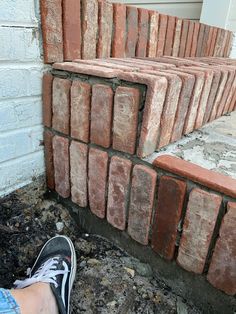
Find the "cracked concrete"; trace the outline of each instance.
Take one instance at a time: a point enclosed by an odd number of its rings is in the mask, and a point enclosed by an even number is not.
[[[229,176],[236,179],[236,110],[230,114],[224,116],[208,124],[202,128],[187,135],[182,139],[166,147],[146,158],[144,160],[151,162],[159,156],[164,154],[173,155],[194,163],[207,169],[215,171]]]

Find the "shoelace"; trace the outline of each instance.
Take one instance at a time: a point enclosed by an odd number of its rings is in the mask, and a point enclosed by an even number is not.
[[[29,286],[38,282],[51,283],[57,288],[58,284],[56,280],[56,276],[59,275],[63,275],[67,273],[69,271],[65,270],[57,270],[57,266],[59,262],[59,258],[58,257],[48,259],[45,263],[44,262],[31,278],[31,269],[27,269],[27,275],[29,275],[29,278],[22,280],[16,280],[14,283],[16,289],[21,289]]]

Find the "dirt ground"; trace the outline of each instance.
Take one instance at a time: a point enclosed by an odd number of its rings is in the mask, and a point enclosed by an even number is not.
[[[40,249],[46,240],[57,234],[64,234],[71,237],[76,249],[78,268],[77,276],[72,295],[72,313],[79,313],[130,314],[137,313],[148,314],[157,313],[162,314],[175,313],[182,314],[201,313],[197,309],[178,296],[173,294],[170,288],[157,278],[155,278],[149,265],[144,264],[128,255],[128,254],[101,237],[84,232],[73,220],[65,207],[58,203],[44,198],[45,187],[42,181],[38,181],[1,199],[0,200],[0,237],[1,241],[0,248],[0,287],[11,288],[14,281],[25,276],[26,269],[32,265]]]

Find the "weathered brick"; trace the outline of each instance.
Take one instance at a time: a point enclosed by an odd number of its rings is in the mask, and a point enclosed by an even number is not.
[[[105,85],[97,84],[93,86],[92,91],[91,114],[91,121],[90,138],[91,142],[104,147],[108,148],[111,144],[112,113],[113,107],[113,92],[111,87]]]
[[[81,17],[80,19],[81,12],[80,1],[74,0],[66,1],[68,0],[63,0],[63,32],[64,54],[64,60],[71,61],[78,58],[81,58]]]
[[[179,98],[178,103],[177,110],[176,112],[174,125],[172,130],[171,141],[172,142],[173,142],[181,138],[182,136],[185,120],[193,91],[195,82],[195,76],[187,73],[180,72],[176,70],[168,70],[168,72],[178,73],[179,76],[182,80],[182,87]]]
[[[90,148],[89,153],[89,162],[88,179],[89,201],[90,208],[93,213],[100,218],[104,218],[106,209],[106,184],[108,168],[108,154],[105,152],[94,148]]]
[[[154,11],[149,11],[149,36],[147,46],[147,57],[154,57],[156,56],[157,46],[157,40],[159,28],[159,16],[158,12]]]
[[[221,204],[222,197],[212,193],[207,192],[197,188],[194,188],[189,195],[189,200],[185,217],[182,236],[181,238],[177,261],[180,266],[189,271],[199,274],[203,272],[211,241],[217,218]]]
[[[190,21],[188,20],[183,20],[181,36],[180,42],[179,55],[177,56],[182,57],[186,56],[185,55],[185,52],[187,39],[189,24]]]
[[[182,177],[186,178],[203,186],[205,186],[211,189],[226,195],[236,198],[236,180],[228,176],[218,173],[214,171],[203,168],[197,165],[187,161],[181,159],[174,156],[166,155],[162,155],[154,160],[153,165],[159,168]]]
[[[52,125],[54,129],[65,134],[69,135],[69,131],[70,127],[69,125],[70,115],[70,92],[71,82],[68,80],[55,77],[53,81],[53,114]]]
[[[139,57],[146,57],[147,47],[148,33],[149,23],[148,25],[149,19],[149,15],[148,10],[142,9],[138,9],[138,38],[136,48],[136,53],[135,55]]]
[[[159,149],[164,146],[169,144],[171,139],[173,126],[174,126],[175,117],[178,105],[179,97],[182,86],[182,81],[177,75],[164,72],[162,74],[161,72],[157,75],[162,75],[167,78],[168,82],[168,87],[167,91],[164,105],[161,117],[161,120],[159,134],[159,141],[157,144],[157,148]]]
[[[180,68],[181,71],[194,75],[195,75],[195,84],[189,107],[185,121],[184,128],[184,134],[191,133],[194,129],[195,123],[197,115],[197,111],[199,106],[199,102],[201,97],[202,90],[204,86],[204,80],[205,76],[204,73],[196,70],[191,70],[191,68],[187,69],[187,67],[185,68]]]
[[[97,33],[98,29],[98,4],[97,0],[81,0],[82,10],[82,18],[81,16],[82,22],[82,59],[91,59],[96,58]]]
[[[159,27],[157,48],[156,56],[162,56],[164,54],[164,50],[166,35],[167,28],[168,16],[163,14],[159,14]]]
[[[176,17],[172,16],[168,16],[168,20],[166,36],[165,44],[164,49],[164,55],[166,55],[171,56],[172,54],[173,45],[175,32],[176,22]]]
[[[113,7],[111,3],[101,0],[99,0],[98,3],[98,33],[97,54],[97,58],[110,58],[111,54],[111,41],[112,37],[113,15]]]
[[[172,55],[173,56],[177,57],[179,53],[180,43],[182,27],[182,23],[183,23],[182,19],[179,19],[177,18],[175,31],[174,38],[173,46]]]
[[[45,159],[46,177],[47,187],[53,190],[55,186],[54,175],[53,153],[53,149],[52,144],[53,135],[51,131],[47,130],[45,130],[44,133],[44,155]]]
[[[203,45],[203,41],[205,29],[205,26],[207,25],[200,23],[200,27],[199,32],[197,44],[196,56],[199,57],[201,56],[202,49]]]
[[[213,29],[212,38],[209,51],[209,56],[213,56],[214,55],[214,51],[217,37],[218,29],[219,28],[214,27]]]
[[[227,212],[223,219],[219,234],[219,237],[216,244],[212,258],[212,259],[207,277],[208,281],[216,288],[222,290],[226,293],[230,295],[236,295],[236,245],[235,247],[236,240],[236,227],[235,229],[236,221],[236,203],[229,202],[227,206]]]
[[[107,221],[111,224],[116,228],[121,230],[125,230],[126,226],[127,211],[128,209],[129,193],[130,173],[131,173],[132,162],[126,159],[115,156],[114,155],[111,159],[109,174],[109,183],[108,192],[107,215]]]
[[[91,88],[90,84],[78,81],[73,81],[71,89],[71,137],[75,138],[84,142],[87,143],[89,142],[90,116],[90,112],[91,92]]]
[[[184,56],[186,57],[190,57],[191,52],[192,42],[194,32],[194,28],[195,24],[193,21],[189,21],[189,25],[187,37],[186,43],[185,52]]]
[[[70,167],[71,189],[71,198],[73,202],[77,204],[81,207],[86,207],[88,203],[87,200],[87,164],[88,150],[88,146],[85,144],[74,141],[73,140],[70,146]]]
[[[136,241],[144,245],[148,245],[149,234],[152,212],[156,181],[157,175],[155,171],[142,165],[136,165],[133,170],[131,193],[129,210],[128,227],[128,232],[131,237]]]
[[[228,39],[226,44],[224,53],[224,57],[229,57],[230,55],[231,49],[232,51],[232,46],[234,37],[234,33],[230,31],[228,33]]]
[[[155,216],[152,227],[152,246],[153,250],[165,258],[165,259],[172,260],[174,256],[176,242],[178,231],[178,227],[181,217],[186,190],[186,183],[171,177],[166,176],[162,176],[160,180],[159,189],[158,188],[157,206]]]
[[[51,127],[52,121],[52,88],[53,76],[49,73],[45,73],[43,76],[43,85],[42,89],[43,95],[42,93],[43,107],[43,122],[44,126],[49,127]]]
[[[205,25],[203,38],[202,43],[201,54],[200,52],[201,56],[207,56],[207,52],[208,46],[207,48],[208,43],[208,39],[210,30],[210,26],[209,25]]]
[[[198,38],[199,31],[200,27],[200,23],[196,22],[194,24],[194,31],[192,40],[192,44],[191,48],[190,57],[195,57],[196,55],[197,48]]]
[[[217,33],[217,37],[216,39],[214,51],[213,56],[218,57],[222,56],[221,55],[222,48],[222,44],[224,40],[224,30],[219,28]]]
[[[125,56],[125,52],[126,34],[126,6],[122,4],[116,3],[114,4],[113,5],[113,30],[112,51],[112,57],[115,57],[120,58]]]
[[[137,43],[138,35],[138,10],[136,7],[128,6],[126,8],[127,28],[126,43],[125,52],[125,56],[128,57],[135,57],[136,43]]]
[[[211,43],[213,35],[214,27],[210,26],[207,27],[209,27],[209,31],[206,43],[205,48],[203,52],[203,56],[209,56],[210,52]]]
[[[62,19],[62,0],[55,1],[47,0],[41,0],[40,2],[42,29],[43,40],[44,56],[44,63],[63,62],[63,42]]]
[[[66,138],[55,135],[53,138],[53,157],[54,169],[55,185],[55,189],[58,194],[64,198],[68,198],[70,195],[70,186],[69,171],[70,173],[69,166],[69,140]]]
[[[134,154],[136,145],[136,141],[138,122],[138,115],[139,109],[140,95],[139,90],[135,88],[123,87],[118,87],[115,94],[114,105],[113,133],[113,149],[114,149],[132,154]]]

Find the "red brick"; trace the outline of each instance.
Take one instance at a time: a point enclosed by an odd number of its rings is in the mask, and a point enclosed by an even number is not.
[[[192,40],[192,44],[191,48],[190,57],[195,57],[196,55],[197,48],[198,38],[200,26],[200,23],[196,22],[194,24],[194,31]]]
[[[182,26],[183,20],[177,18],[176,22],[176,26],[175,30],[173,46],[172,55],[173,56],[177,57],[179,53],[180,44],[180,40],[181,36]]]
[[[210,170],[208,170],[197,165],[173,156],[164,155],[159,157],[153,162],[154,166],[188,179],[216,191],[232,197],[236,197],[236,180],[232,178]]]
[[[167,82],[166,78],[151,75],[144,73],[125,72],[118,74],[118,78],[120,79],[142,84],[147,85],[147,90],[142,122],[141,130],[139,140],[138,150],[137,153],[138,157],[144,157],[154,152],[156,148],[156,145],[158,137],[158,132],[160,124],[160,120],[164,102],[167,88]]]
[[[106,184],[108,168],[108,154],[105,152],[94,148],[90,148],[89,153],[89,164],[88,179],[89,201],[90,208],[93,213],[100,218],[105,218],[106,202]]]
[[[230,112],[236,109],[236,90],[234,90],[234,93],[232,97],[228,111],[229,112]]]
[[[177,261],[180,266],[187,270],[201,275],[203,272],[211,241],[222,200],[222,197],[212,193],[207,192],[197,188],[195,188],[190,192],[188,204],[181,237]]]
[[[197,44],[196,56],[199,57],[201,56],[202,49],[203,45],[203,41],[205,29],[205,26],[207,25],[200,23],[200,27],[199,32]]]
[[[141,57],[146,57],[147,47],[148,33],[149,23],[148,25],[149,19],[149,15],[148,10],[142,9],[138,9],[138,39],[136,47],[136,56]]]
[[[157,48],[156,56],[162,56],[164,54],[164,50],[166,35],[167,30],[168,16],[163,14],[159,14],[159,27]]]
[[[218,57],[222,56],[221,55],[222,45],[224,38],[224,30],[222,29],[218,29],[217,37],[216,40],[215,47],[214,51],[213,56]]]
[[[236,221],[236,203],[229,202],[227,206],[228,210],[226,214],[223,219],[219,234],[219,237],[216,244],[213,255],[209,270],[207,277],[208,281],[216,288],[219,289],[232,296],[236,294],[236,245],[235,247],[236,239],[236,227],[235,229]]]
[[[69,125],[70,115],[70,92],[71,82],[68,80],[55,77],[53,81],[53,114],[52,125],[54,129],[65,134],[69,135],[69,131],[70,127]]]
[[[91,121],[90,138],[91,142],[104,147],[108,148],[111,144],[111,136],[112,120],[113,98],[113,92],[111,87],[105,85],[97,84],[93,86],[92,91],[91,114]]]
[[[108,200],[107,209],[107,218],[108,222],[116,228],[121,230],[125,230],[126,226],[126,222],[128,206],[129,196],[130,173],[131,173],[132,162],[126,159],[115,156],[114,155],[111,159],[109,174]]]
[[[167,78],[168,82],[168,87],[165,100],[164,107],[162,112],[161,119],[159,134],[159,141],[157,144],[157,148],[159,149],[169,144],[171,139],[173,126],[174,126],[176,112],[177,110],[179,97],[182,86],[182,80],[176,75],[164,72],[162,74],[161,72],[157,75],[162,75]]]
[[[71,61],[77,58],[81,58],[81,21],[80,14],[81,12],[80,1],[74,0],[66,1],[68,0],[63,0],[63,32],[64,54],[64,60]]]
[[[126,33],[126,6],[122,4],[117,3],[118,4],[114,3],[116,4],[113,4],[113,30],[112,51],[112,57],[119,57],[117,58],[125,57],[125,53]]]
[[[161,176],[158,192],[157,205],[155,217],[153,222],[152,231],[152,249],[166,259],[172,260],[174,256],[176,242],[178,231],[178,226],[180,222],[186,190],[186,183],[182,181],[166,176]]]
[[[186,57],[190,57],[191,53],[192,41],[194,33],[194,31],[195,23],[193,21],[189,21],[189,25],[187,37],[186,43],[185,52],[184,56]]]
[[[87,168],[88,150],[88,146],[85,144],[74,141],[73,140],[70,146],[70,167],[71,189],[71,198],[73,202],[77,204],[81,207],[87,207],[88,202],[87,201]]]
[[[117,76],[120,71],[114,69],[104,68],[104,66],[98,66],[84,63],[87,61],[83,60],[78,60],[80,61],[72,62],[54,63],[52,67],[55,69],[76,73],[90,75],[107,78],[113,78]]]
[[[158,12],[149,10],[149,36],[147,46],[147,57],[154,57],[156,56],[157,46],[157,42],[159,27],[159,16]]]
[[[203,52],[204,57],[205,56],[209,56],[210,52],[212,37],[213,37],[214,27],[210,26],[209,27],[209,31],[207,40],[206,44],[205,49]]]
[[[187,39],[189,24],[190,21],[188,20],[183,20],[182,29],[181,37],[180,42],[179,55],[177,56],[182,57],[186,56],[185,55],[185,52]]]
[[[73,81],[71,89],[71,137],[75,138],[84,142],[87,143],[89,142],[90,116],[90,112],[91,92],[91,88],[90,84],[78,81]]]
[[[189,105],[194,87],[195,81],[195,76],[187,73],[182,73],[176,70],[171,70],[172,73],[177,73],[182,80],[182,88],[180,94],[176,113],[175,118],[173,129],[172,128],[171,142],[173,142],[181,138],[182,136],[185,120],[188,110]],[[171,71],[170,70],[167,71],[169,72]]]
[[[224,69],[221,66],[221,77],[219,87],[217,91],[217,92],[214,103],[209,120],[209,121],[213,121],[216,118],[218,110],[219,107],[221,102],[222,96],[224,92],[226,85],[228,77],[228,71]]]
[[[52,121],[52,88],[53,76],[49,73],[44,73],[43,78],[43,84],[42,88],[43,96],[42,94],[43,106],[43,122],[44,126],[49,127],[51,127]]]
[[[195,123],[197,115],[197,111],[198,109],[201,96],[204,85],[205,74],[202,72],[195,70],[191,70],[191,68],[187,69],[187,66],[184,70],[184,68],[180,68],[180,70],[186,73],[192,74],[195,75],[195,81],[194,92],[193,92],[188,111],[185,121],[184,128],[184,134],[191,133],[194,129]]]
[[[212,38],[209,51],[209,56],[213,56],[214,55],[214,51],[217,37],[218,29],[219,28],[214,27],[213,29]]]
[[[228,70],[228,79],[226,83],[226,84],[221,100],[216,114],[216,118],[220,117],[223,113],[225,105],[227,105],[227,99],[229,95],[233,85],[235,74],[235,70],[229,67]]]
[[[156,181],[157,175],[155,171],[142,165],[136,165],[133,170],[132,182],[130,202],[129,210],[128,227],[128,232],[131,237],[136,241],[144,245],[148,245],[149,234],[152,212],[154,197]]]
[[[82,10],[82,59],[91,59],[96,58],[97,33],[98,29],[98,4],[97,0],[81,0]]]
[[[47,130],[45,130],[44,133],[44,155],[45,159],[46,177],[47,187],[52,190],[53,190],[55,186],[54,175],[53,153],[53,149],[52,144],[53,134],[51,131]]]
[[[140,94],[138,89],[120,86],[117,88],[114,101],[114,109],[113,132],[113,149],[114,149],[132,154],[134,154],[136,145],[137,130],[138,126],[138,118],[140,98]]]
[[[202,42],[201,55],[202,56],[207,56],[208,43],[208,39],[210,30],[211,27],[209,25],[205,25],[204,33]]]
[[[61,0],[56,1],[48,0],[40,0],[41,21],[42,23],[43,46],[44,50],[44,63],[63,62],[63,42],[62,19],[62,5]]]
[[[111,3],[102,0],[98,0],[98,29],[99,27],[98,33],[97,54],[97,58],[110,58],[111,54],[111,41],[112,37],[113,15],[113,7]]]
[[[54,165],[55,185],[55,189],[58,194],[64,198],[68,198],[70,195],[70,183],[69,174],[70,170],[69,161],[69,140],[66,138],[55,135],[53,138],[53,159]]]
[[[224,53],[224,57],[229,57],[230,53],[232,49],[233,40],[234,36],[232,32],[230,31],[228,31],[228,38],[225,48]]]
[[[136,43],[137,43],[138,35],[138,10],[136,7],[128,6],[126,8],[127,28],[126,44],[125,51],[125,56],[128,57],[135,57]]]
[[[175,32],[176,22],[176,17],[172,16],[168,16],[168,20],[166,36],[164,51],[164,55],[166,55],[171,56],[172,54],[173,45]]]
[[[209,69],[201,67],[192,67],[190,68],[198,70],[204,72],[205,72],[205,76],[204,85],[201,96],[198,108],[197,113],[195,124],[195,128],[200,128],[203,124],[204,116],[206,112],[206,108],[207,106],[212,84],[214,73],[211,69]]]

